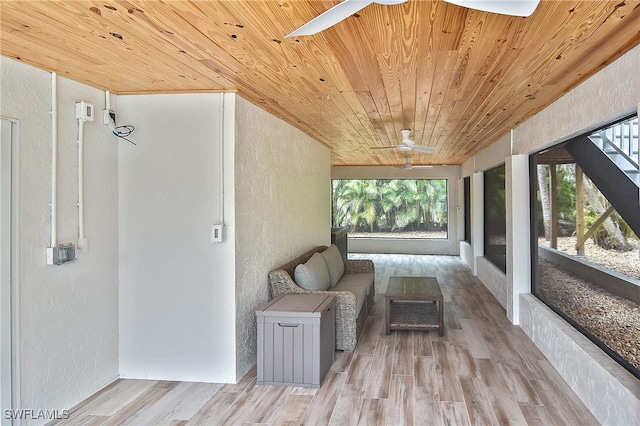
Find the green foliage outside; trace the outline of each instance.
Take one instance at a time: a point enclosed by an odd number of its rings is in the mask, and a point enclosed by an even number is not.
[[[332,197],[333,225],[340,227],[349,227],[350,232],[393,232],[416,231],[446,231],[448,218],[447,211],[447,181],[443,179],[396,179],[392,180],[372,179],[361,179],[359,180],[333,180]]]

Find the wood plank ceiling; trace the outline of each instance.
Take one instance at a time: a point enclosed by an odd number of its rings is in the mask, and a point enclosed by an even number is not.
[[[511,17],[467,9],[438,0],[412,0],[396,6],[371,5],[333,27],[314,36],[283,38],[286,34],[334,5],[337,1],[282,0],[180,1],[4,1],[0,2],[1,54],[117,94],[219,91],[233,90],[330,147],[333,165],[403,165],[405,154],[395,150],[369,150],[373,147],[398,145],[401,128],[413,129],[413,137],[418,144],[437,148],[435,154],[412,153],[414,164],[460,164],[640,42],[640,0],[542,1],[533,15],[527,18]]]

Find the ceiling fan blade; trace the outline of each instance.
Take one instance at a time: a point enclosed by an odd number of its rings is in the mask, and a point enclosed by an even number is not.
[[[421,152],[424,153],[431,153],[435,152],[435,148],[431,147],[416,145],[415,145],[411,148],[415,151]]]
[[[375,150],[382,150],[393,149],[397,149],[397,147],[371,147],[368,149]]]
[[[289,34],[285,37],[301,36],[312,35],[324,30],[338,23],[374,2],[383,5],[394,5],[406,2],[407,0],[345,0],[336,5]]]
[[[468,8],[494,13],[515,16],[527,17],[533,14],[539,3],[539,0],[444,0],[449,3]]]
[[[345,19],[372,3],[373,3],[373,0],[345,0],[334,6],[289,34],[286,37],[313,35],[334,25]]]

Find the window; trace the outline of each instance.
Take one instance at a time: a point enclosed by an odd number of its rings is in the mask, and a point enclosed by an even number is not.
[[[532,231],[532,254],[533,294],[542,301],[634,375],[640,379],[640,358],[637,351],[640,338],[640,286],[640,264],[638,257],[640,242],[637,232],[640,215],[638,183],[633,183],[638,174],[638,118],[634,116],[612,124],[602,129],[582,135],[532,156],[531,160],[532,178]]]
[[[332,180],[332,222],[334,227],[349,227],[349,238],[367,237],[418,238],[444,239],[448,238],[448,199],[446,179],[353,179],[349,180]]]
[[[505,166],[502,165],[484,172],[484,249],[485,257],[499,268],[506,273],[506,221]]]
[[[466,177],[463,179],[464,203],[464,239],[467,243],[471,244],[471,194],[470,177]]]

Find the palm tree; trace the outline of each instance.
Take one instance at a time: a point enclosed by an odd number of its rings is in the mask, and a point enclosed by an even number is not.
[[[372,232],[383,229],[399,230],[406,229],[434,229],[446,224],[446,180],[418,179],[419,180],[401,179],[399,180],[335,180],[333,186],[334,225],[339,226],[349,226],[352,232],[368,230]]]

